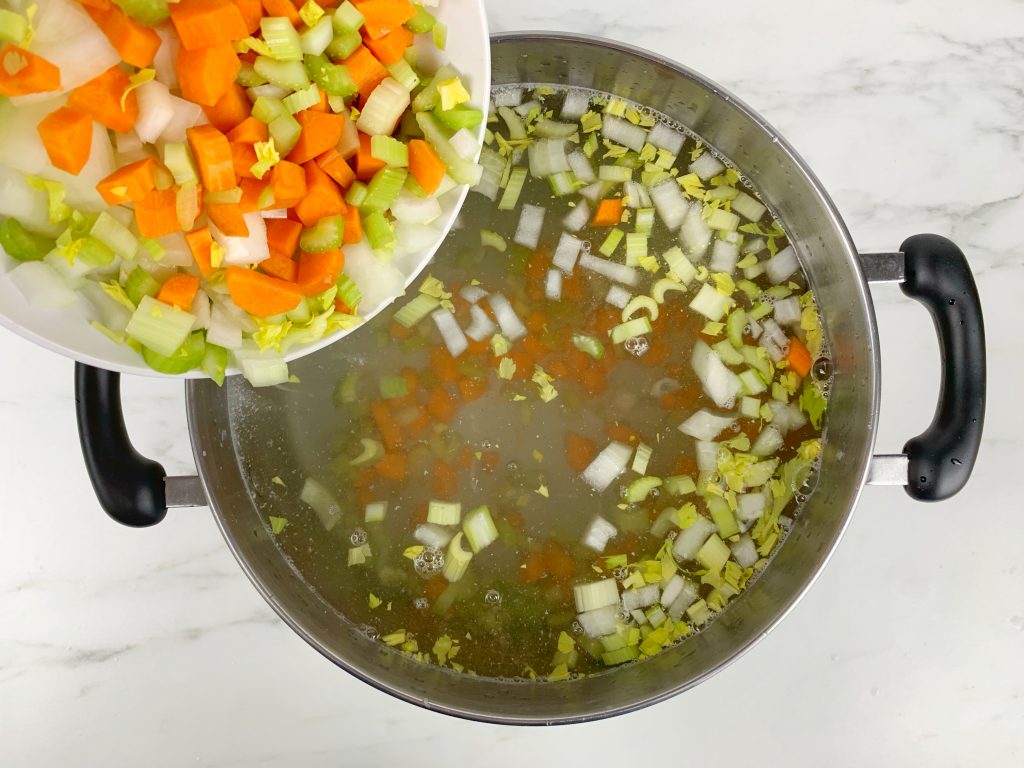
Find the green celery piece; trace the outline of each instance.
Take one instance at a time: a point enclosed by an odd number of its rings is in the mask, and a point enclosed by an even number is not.
[[[144,296],[155,296],[159,291],[161,284],[147,271],[141,267],[136,267],[129,275],[125,283],[125,290],[130,300],[137,306]]]
[[[128,16],[146,26],[155,27],[168,19],[170,14],[167,0],[114,0],[115,4]]]
[[[359,208],[368,211],[384,211],[392,205],[401,191],[408,173],[404,168],[386,167],[375,173],[368,186],[366,196]]]
[[[25,229],[17,219],[9,218],[0,223],[0,248],[11,257],[19,261],[35,261],[43,259],[56,246],[55,241],[32,233]]]
[[[25,17],[13,11],[5,9],[0,9],[0,42],[10,42],[16,45],[23,45],[30,33],[30,27],[28,22]]]
[[[448,168],[448,173],[454,181],[460,184],[475,184],[480,180],[482,168],[478,165],[462,158],[449,142],[444,128],[433,114],[426,112],[419,112],[416,118],[426,138]]]
[[[280,61],[266,56],[257,56],[254,65],[255,72],[273,84],[291,91],[300,90],[309,87],[310,79],[301,60]]]
[[[301,126],[292,114],[284,114],[271,121],[268,125],[268,129],[277,150],[282,157],[288,154],[296,144],[301,134]]]
[[[480,124],[483,118],[483,114],[480,110],[462,105],[458,105],[448,110],[442,110],[438,108],[434,110],[434,114],[442,124],[455,132],[463,128],[472,128]]]
[[[322,253],[336,249],[341,245],[345,226],[344,218],[340,215],[322,217],[312,228],[306,229],[301,233],[299,245],[302,250],[311,253]]]
[[[190,334],[184,343],[170,355],[164,356],[143,345],[142,350],[142,356],[147,365],[155,371],[166,374],[182,374],[200,365],[204,362],[206,351],[205,337],[203,331],[197,331]]]
[[[305,55],[304,60],[305,67],[312,81],[323,91],[329,95],[346,97],[358,94],[358,86],[352,78],[348,70],[344,65],[334,64],[325,55]]]
[[[397,241],[391,223],[386,219],[381,211],[373,211],[363,217],[363,226],[368,242],[374,250],[393,248]]]
[[[276,98],[265,96],[259,96],[254,102],[252,110],[252,116],[264,123],[268,124],[280,116],[289,114],[282,101]]]
[[[386,400],[406,397],[409,393],[408,384],[404,377],[393,375],[384,375],[378,381],[380,394],[381,398]]]
[[[357,207],[361,206],[367,195],[367,186],[363,182],[357,181],[353,181],[345,195],[345,200],[346,204]]]
[[[335,35],[325,52],[331,59],[338,60],[342,60],[348,58],[362,43],[362,37],[357,31],[346,31],[338,32],[337,29]]]
[[[263,17],[260,22],[261,33],[264,41],[270,49],[272,57],[279,62],[301,62],[302,56],[299,34],[288,18],[284,17]],[[257,63],[257,72],[259,68]]]
[[[405,23],[406,28],[415,34],[422,34],[431,31],[437,22],[435,18],[423,5],[414,5],[416,11],[415,15]]]
[[[335,11],[332,19],[333,27],[336,33],[345,32],[353,32],[358,34],[358,30],[364,24],[364,16],[349,0],[345,0]]]
[[[336,298],[342,302],[350,311],[350,313],[354,313],[362,299],[362,295],[359,288],[356,284],[349,276],[342,273],[339,277],[337,282],[338,292]]]
[[[236,77],[236,82],[244,88],[255,87],[261,85],[266,84],[267,80],[256,72],[252,64],[246,61],[242,61],[238,75]]]
[[[437,84],[459,76],[457,71],[446,65],[442,65],[432,78],[412,101],[412,111],[417,112],[431,111],[438,107],[440,101],[437,88]]]
[[[206,342],[204,355],[201,365],[202,370],[219,386],[223,385],[225,377],[228,360],[228,354],[226,349],[212,343]]]

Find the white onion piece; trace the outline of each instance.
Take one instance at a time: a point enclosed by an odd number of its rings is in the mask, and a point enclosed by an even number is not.
[[[65,226],[50,224],[48,197],[47,192],[30,187],[23,174],[0,165],[0,215],[16,218],[28,229],[45,236],[56,237],[63,231]]]
[[[718,446],[717,442],[697,440],[695,443],[695,457],[699,472],[709,472],[713,471],[717,468]]]
[[[488,301],[493,311],[502,333],[510,341],[514,341],[527,335],[527,330],[506,297],[500,293],[489,296]]]
[[[395,229],[396,241],[395,254],[416,254],[417,260],[422,259],[423,252],[435,244],[438,238],[438,230],[433,226],[408,222],[396,222]]]
[[[37,3],[39,10],[33,21],[35,32],[30,49],[32,53],[47,60],[60,70],[60,92],[67,92],[96,77],[121,61],[120,56],[88,15],[77,4],[60,0],[49,0],[44,3]],[[17,104],[46,100],[52,97],[53,92],[16,97],[13,101]]]
[[[175,112],[171,100],[171,95],[167,87],[158,81],[152,80],[141,85],[135,90],[139,109],[139,114],[135,124],[135,132],[143,143],[155,143],[159,138],[174,116]]]
[[[651,128],[648,134],[647,141],[655,147],[666,151],[673,155],[678,155],[682,148],[685,142],[685,135],[680,132],[673,129],[666,124],[660,122]]]
[[[639,281],[639,275],[634,268],[598,257],[596,257],[589,253],[582,253],[579,259],[579,265],[583,268],[595,272],[615,281],[634,287]]]
[[[736,543],[730,545],[733,557],[740,566],[744,568],[750,568],[758,561],[759,555],[753,542],[749,535],[743,534]]]
[[[583,244],[581,240],[567,233],[562,232],[551,261],[553,265],[567,274],[572,274],[576,262]]]
[[[196,318],[192,328],[193,331],[204,329],[208,327],[211,317],[211,310],[210,301],[206,293],[202,290],[198,290],[193,300],[190,311]]]
[[[186,140],[186,133],[187,129],[206,122],[204,115],[200,106],[184,99],[171,95],[170,104],[173,111],[172,117],[163,130],[160,137],[163,141],[182,142]]]
[[[622,605],[625,611],[631,611],[648,607],[658,602],[659,598],[660,588],[658,584],[650,584],[635,590],[627,590],[622,593]]]
[[[598,637],[614,633],[616,629],[618,607],[613,605],[600,608],[578,614],[577,618],[583,628],[585,634],[589,637]]]
[[[212,308],[206,334],[206,340],[210,343],[229,349],[234,350],[241,348],[242,344],[242,329],[236,318],[218,304],[214,304]]]
[[[623,200],[628,207],[635,209],[649,207],[652,201],[645,187],[640,183],[633,181],[626,181],[623,186],[624,195]]]
[[[756,456],[764,457],[772,455],[782,447],[784,440],[783,435],[777,427],[770,425],[766,425],[761,431],[750,449],[750,453]]]
[[[535,205],[523,204],[520,217],[515,234],[513,238],[514,242],[534,250],[538,244],[546,212],[545,208]]]
[[[673,601],[666,609],[666,613],[673,621],[677,621],[682,617],[686,610],[691,605],[696,601],[699,593],[696,585],[691,581],[687,579],[683,579],[683,583],[678,593]]]
[[[115,134],[115,148],[119,164],[129,164],[144,159],[149,156],[141,140],[133,130],[128,132]]]
[[[40,261],[28,261],[20,264],[8,273],[10,280],[22,294],[29,305],[42,309],[60,309],[73,305],[79,301],[79,296],[68,284],[66,280],[48,263]]]
[[[621,309],[625,307],[632,297],[631,293],[621,286],[614,285],[610,287],[605,299],[606,303]]]
[[[468,342],[453,313],[447,309],[441,308],[430,314],[441,334],[447,348],[452,357],[459,357],[468,347]]]
[[[602,122],[602,135],[610,141],[624,146],[637,152],[641,151],[647,140],[647,130],[626,120],[612,115],[604,115]]]
[[[604,492],[612,482],[624,472],[632,455],[632,450],[628,445],[613,441],[600,452],[582,473],[581,478],[597,492]]]
[[[561,120],[577,120],[590,109],[590,95],[584,92],[575,90],[571,90],[566,93],[560,113]]]
[[[597,202],[602,198],[608,185],[602,181],[596,181],[578,190],[579,194],[592,202]]]
[[[779,251],[764,263],[765,272],[770,281],[775,284],[780,284],[784,282],[796,272],[798,268],[798,263],[795,249],[791,246],[787,246]]]
[[[763,322],[763,332],[758,340],[759,345],[765,348],[769,356],[774,362],[778,362],[787,356],[790,345],[789,338],[776,321],[771,318],[765,318]]]
[[[761,517],[765,510],[767,502],[765,492],[761,492],[740,494],[737,497],[737,504],[736,517],[743,522],[751,522]]]
[[[733,273],[739,258],[739,245],[720,239],[716,239],[712,247],[712,251],[708,267],[710,271],[715,272]]]
[[[116,301],[104,291],[99,282],[86,280],[78,290],[81,296],[89,302],[94,313],[90,311],[90,315],[95,314],[102,325],[115,332],[124,332],[133,314],[125,306]]]
[[[678,426],[679,431],[694,438],[704,441],[712,440],[723,431],[731,427],[735,422],[735,418],[730,414],[719,414],[706,409],[701,409],[692,415]]]
[[[772,425],[784,434],[792,430],[802,428],[806,423],[806,418],[801,410],[796,406],[774,399],[769,402],[773,415]]]
[[[465,335],[476,342],[480,342],[494,334],[497,327],[484,310],[480,306],[473,304],[470,309],[471,317],[471,324],[465,331]]]
[[[716,530],[715,523],[704,517],[698,516],[692,524],[678,533],[673,544],[673,554],[677,560],[692,560],[700,548]]]
[[[473,134],[467,129],[463,128],[456,132],[449,140],[452,147],[460,157],[466,160],[472,160],[479,150],[480,146],[479,142]]]
[[[667,227],[674,230],[681,226],[688,210],[684,196],[677,182],[672,178],[653,187],[649,191],[650,198],[659,215]]]
[[[585,226],[589,220],[590,216],[590,209],[586,202],[579,200],[574,207],[562,220],[564,228],[571,232],[577,232]]]
[[[570,170],[567,148],[567,140],[558,138],[542,138],[530,144],[527,150],[530,173],[534,178],[541,178]]]
[[[596,178],[591,162],[582,151],[577,150],[568,155],[568,163],[571,170],[578,180],[586,184],[593,182]]]
[[[429,224],[438,218],[442,212],[440,204],[435,196],[419,197],[407,192],[401,192],[391,206],[391,213],[397,221],[414,224]]]
[[[531,101],[524,102],[517,105],[513,108],[516,114],[517,114],[521,117],[525,118],[532,110],[541,108],[541,104],[535,100],[529,100]]]
[[[718,175],[725,170],[725,166],[721,161],[707,150],[694,161],[689,164],[688,169],[690,172],[694,173],[703,181],[708,181],[713,177]]]
[[[488,295],[487,291],[478,285],[468,284],[460,290],[459,295],[470,304],[475,304]]]
[[[180,39],[171,25],[164,24],[153,28],[161,38],[161,43],[154,58],[152,66],[156,74],[156,79],[172,90],[178,89],[179,85],[175,65],[180,47]]]
[[[660,596],[660,602],[662,606],[667,607],[676,599],[683,590],[686,583],[684,577],[677,573],[673,575],[666,584]]]
[[[713,232],[702,217],[702,202],[693,200],[689,205],[679,233],[679,239],[685,254],[693,260],[698,260],[703,258],[711,242]]]
[[[599,553],[603,552],[608,542],[618,534],[617,528],[599,515],[594,517],[584,533],[582,540],[583,545]]]
[[[739,377],[725,366],[717,354],[705,342],[698,340],[695,345],[691,358],[691,363],[698,378],[701,382],[705,392],[720,408],[731,408],[735,402],[735,398],[742,387]]]
[[[260,263],[270,256],[264,219],[258,211],[243,214],[243,219],[248,229],[248,237],[233,237],[225,235],[211,223],[210,230],[214,240],[224,249],[223,262],[227,265],[240,266]]]
[[[801,310],[799,299],[793,295],[784,299],[775,300],[773,315],[775,321],[781,325],[795,325],[800,322]]]
[[[545,282],[545,295],[547,299],[555,301],[561,300],[562,290],[562,284],[563,272],[558,269],[550,269],[547,274]]]
[[[431,523],[418,525],[413,534],[414,539],[425,546],[440,549],[446,546],[454,536],[455,530]]]
[[[522,103],[523,93],[522,89],[518,88],[504,88],[493,94],[493,102],[496,107],[515,107]]]

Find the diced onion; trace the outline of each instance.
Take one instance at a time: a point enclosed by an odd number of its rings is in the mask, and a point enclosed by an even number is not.
[[[562,284],[563,272],[558,269],[550,269],[547,274],[545,282],[545,295],[547,299],[556,301],[560,300],[562,295]]]
[[[136,133],[143,142],[148,143],[156,142],[170,122],[174,115],[174,111],[171,101],[171,94],[166,86],[155,80],[151,80],[142,84],[135,90],[139,111],[134,127]]]
[[[524,204],[521,211],[519,220],[513,241],[529,249],[536,249],[538,244],[546,212],[545,208],[529,204]]]
[[[493,102],[496,107],[513,107],[517,106],[522,102],[523,92],[521,88],[503,88],[493,94]]]
[[[739,256],[739,246],[721,239],[716,239],[713,245],[708,269],[713,272],[733,273],[735,269]]]
[[[583,472],[581,476],[583,480],[595,490],[599,492],[604,492],[612,482],[624,472],[632,455],[632,449],[625,444],[613,441],[598,454]]]
[[[599,515],[594,517],[584,533],[582,540],[583,545],[599,553],[603,552],[608,542],[618,534],[617,528]]]
[[[711,441],[703,441],[699,440],[695,442],[695,458],[699,472],[709,472],[714,471],[717,467],[718,443]]]
[[[462,298],[471,304],[475,304],[488,295],[488,292],[484,289],[477,285],[469,284],[461,289],[459,293]]]
[[[591,161],[586,157],[582,151],[577,150],[568,155],[568,163],[571,170],[579,181],[588,184],[596,180]]]
[[[765,272],[769,280],[775,284],[781,284],[790,278],[798,270],[798,263],[795,249],[791,246],[787,246],[779,251],[764,263]]]
[[[589,220],[590,216],[590,209],[586,202],[579,200],[576,205],[563,219],[563,225],[569,232],[577,232],[585,226]]]
[[[752,567],[759,560],[759,555],[753,542],[749,535],[742,534],[736,543],[730,545],[732,556],[741,567],[746,568]]]
[[[471,324],[465,331],[465,335],[474,341],[479,342],[491,336],[496,329],[496,325],[487,314],[484,309],[475,304],[470,308],[471,320]]]
[[[415,530],[413,534],[414,539],[425,546],[440,549],[446,546],[451,540],[456,533],[452,528],[433,523],[426,523],[418,526]]]
[[[702,259],[706,252],[713,234],[710,228],[703,218],[702,211],[702,205],[700,201],[692,201],[689,205],[679,233],[679,238],[685,254],[694,259]]]
[[[618,609],[614,604],[601,608],[579,613],[577,618],[583,628],[585,634],[589,637],[595,638],[614,633],[616,628]]]
[[[553,265],[567,274],[572,274],[575,265],[582,246],[582,241],[572,235],[566,233],[562,233],[552,258]]]
[[[773,455],[783,446],[784,439],[778,428],[769,424],[764,427],[757,437],[750,450],[751,454],[762,457]]]
[[[801,317],[801,308],[799,300],[796,296],[791,296],[784,299],[775,300],[774,310],[773,314],[775,321],[781,325],[798,325]]]
[[[479,141],[475,137],[472,132],[465,128],[462,128],[453,135],[449,141],[452,147],[463,159],[472,161],[480,147]]]
[[[660,586],[657,584],[650,584],[640,588],[623,591],[621,600],[623,608],[628,611],[631,611],[648,607],[655,604],[659,601]]]
[[[764,492],[751,493],[741,494],[737,496],[737,504],[736,517],[743,522],[750,522],[759,518],[763,515],[767,502],[766,497]]]
[[[716,157],[708,151],[704,151],[698,158],[689,164],[688,169],[690,172],[694,173],[703,181],[708,181],[713,177],[718,175],[725,170],[725,165]]]
[[[610,141],[624,146],[637,152],[641,151],[647,140],[647,130],[631,123],[627,120],[611,115],[604,115],[602,123],[602,135]]]
[[[267,242],[265,221],[260,213],[257,211],[243,214],[243,219],[248,230],[248,235],[244,237],[232,237],[225,235],[211,223],[210,230],[214,240],[224,249],[223,260],[224,265],[234,265],[238,266],[256,264],[268,259],[270,254]]]
[[[590,106],[590,95],[585,92],[575,90],[571,90],[566,93],[560,113],[561,120],[577,120],[587,112]]]
[[[734,405],[736,396],[742,387],[739,377],[725,366],[719,357],[705,342],[698,340],[695,344],[691,359],[692,366],[705,391],[719,407],[729,408]]]
[[[605,298],[606,303],[619,308],[624,308],[629,302],[631,295],[626,289],[618,285],[612,285],[609,290]]]
[[[719,414],[706,409],[701,409],[685,420],[678,428],[682,433],[703,441],[710,441],[723,431],[731,427],[735,422],[735,417],[730,414]]]
[[[500,293],[489,296],[488,300],[503,334],[509,341],[514,341],[527,335],[527,330],[506,297]]]
[[[468,341],[453,313],[447,309],[441,308],[432,312],[431,316],[441,334],[447,348],[452,357],[459,357],[468,347]]]
[[[550,138],[542,138],[531,143],[527,150],[530,174],[535,178],[541,178],[570,170],[567,149],[567,143],[566,139]]]
[[[579,263],[582,268],[595,272],[615,281],[631,286],[637,285],[639,281],[639,273],[633,268],[595,256],[589,253],[582,253],[579,259]]]
[[[673,155],[678,155],[684,145],[685,139],[685,135],[673,129],[666,124],[662,123],[657,123],[648,133],[647,141],[655,147],[666,151]]]
[[[669,179],[652,187],[649,191],[650,198],[660,217],[668,228],[674,230],[681,226],[687,213],[688,208],[681,189],[675,179]]]
[[[715,523],[699,515],[691,525],[678,533],[673,543],[673,554],[677,561],[691,560],[695,557],[698,550],[716,530]]]

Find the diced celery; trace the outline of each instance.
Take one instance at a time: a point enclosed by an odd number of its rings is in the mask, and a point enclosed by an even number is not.
[[[25,229],[17,219],[9,218],[0,223],[0,248],[11,257],[19,261],[35,261],[43,259],[49,252],[53,250],[56,244],[53,240],[34,234]]]
[[[161,285],[150,273],[141,267],[137,267],[128,275],[124,286],[127,294],[132,303],[138,306],[144,297],[149,296],[155,296],[160,289]]]
[[[169,19],[168,0],[114,0],[115,4],[128,16],[146,26],[154,27]]]
[[[31,28],[26,17],[7,9],[0,9],[0,41],[10,42],[16,45],[24,45],[26,41],[31,33]]]
[[[394,316],[393,320],[406,329],[411,328],[440,306],[440,299],[421,293],[401,308]]]
[[[126,334],[160,355],[170,356],[182,346],[187,338],[195,321],[195,316],[152,298],[144,294],[125,330]]]
[[[361,206],[367,195],[367,185],[360,181],[354,181],[347,191],[344,199],[347,204],[357,207]]]
[[[404,377],[399,375],[382,375],[379,380],[379,390],[381,398],[386,400],[406,397],[409,393],[408,383]]]
[[[254,69],[260,75],[266,78],[269,83],[291,91],[307,88],[310,83],[310,79],[302,62],[301,51],[297,59],[284,61],[265,56],[258,56],[254,63]]]
[[[362,43],[362,38],[358,31],[338,31],[336,28],[334,37],[327,47],[325,52],[331,59],[338,60],[343,60],[348,58]],[[337,19],[337,12],[334,18]]]
[[[575,347],[581,351],[589,355],[596,360],[602,359],[604,355],[604,348],[600,341],[592,336],[577,333],[573,333],[572,340]]]
[[[205,351],[201,366],[204,373],[219,386],[222,386],[225,377],[228,360],[227,350],[224,348],[206,341],[205,347]]]
[[[291,114],[286,113],[272,120],[268,125],[268,130],[278,152],[283,156],[288,154],[298,141],[301,133],[301,126]]]
[[[490,247],[500,252],[505,252],[507,248],[507,243],[500,235],[490,230],[481,229],[481,245],[484,247]]]
[[[142,346],[142,356],[146,364],[154,370],[161,373],[175,375],[184,373],[201,365],[205,359],[206,345],[203,331],[197,331],[190,334],[182,345],[169,355],[163,355],[156,352],[146,345]]]
[[[268,124],[278,117],[289,114],[287,110],[280,99],[266,96],[258,96],[254,103],[252,110],[252,116],[264,123]]]
[[[339,247],[342,243],[345,225],[344,219],[340,214],[322,217],[312,228],[303,230],[300,236],[299,246],[302,250],[311,253],[321,253],[333,250]]]
[[[364,22],[364,16],[349,0],[345,0],[335,11],[333,17],[333,24],[336,32],[341,32],[346,31],[353,32],[357,32]]]
[[[434,44],[438,49],[443,51],[446,47],[448,29],[446,24],[436,21],[432,29]]]
[[[416,118],[425,136],[448,168],[448,173],[455,182],[462,184],[475,184],[481,179],[482,167],[461,157],[451,145],[443,128],[435,116],[431,113],[419,112]]]
[[[726,539],[734,535],[739,533],[738,525],[735,517],[728,504],[723,498],[715,496],[707,495],[706,502],[710,514],[718,529],[718,534],[722,539]]]
[[[236,82],[244,88],[254,87],[266,84],[267,80],[261,75],[256,72],[252,64],[247,61],[242,61],[239,72],[236,76]]]
[[[449,502],[437,500],[432,500],[428,502],[427,522],[439,525],[458,525],[461,519],[461,504],[458,502]]]
[[[300,33],[300,48],[303,54],[322,54],[332,41],[334,36],[331,19],[327,17],[323,17]]]
[[[616,227],[611,230],[602,243],[599,249],[599,253],[606,257],[611,257],[617,247],[625,235],[624,231]]]
[[[371,156],[384,162],[389,166],[396,167],[408,167],[408,145],[390,136],[384,135],[373,135],[371,139]]]
[[[372,249],[376,250],[393,248],[397,241],[392,225],[380,210],[376,210],[364,216],[362,220],[365,235]]]
[[[374,89],[364,103],[356,123],[358,129],[368,135],[386,134],[391,135],[410,103],[410,92],[395,79],[387,77]]]
[[[420,83],[420,78],[409,63],[404,58],[399,60],[387,66],[389,74],[404,87],[410,91],[414,90]]]
[[[402,189],[408,173],[405,169],[399,168],[386,167],[377,172],[371,180],[367,188],[367,194],[360,206],[361,210],[376,212],[387,210],[393,203]]]
[[[101,211],[97,217],[89,233],[93,237],[108,247],[118,256],[124,259],[131,259],[135,255],[139,242],[129,229],[116,220],[106,211]]]
[[[633,319],[615,326],[611,330],[611,339],[613,344],[617,344],[622,343],[631,338],[652,332],[651,322],[647,316],[642,317]]]
[[[299,35],[289,19],[285,17],[263,17],[260,22],[260,27],[263,39],[270,50],[273,58],[280,62],[299,62],[302,58]],[[273,78],[267,78],[273,82]]]
[[[732,554],[729,548],[718,534],[712,534],[696,553],[695,559],[704,567],[710,571],[717,571],[721,569]],[[726,505],[726,509],[728,512],[728,506]]]
[[[350,313],[354,313],[357,309],[362,297],[361,291],[355,282],[347,275],[341,273],[336,284],[338,288],[336,299],[339,300],[349,309]]]
[[[683,496],[692,493],[696,490],[696,485],[691,477],[684,475],[679,475],[670,477],[664,479],[664,486],[667,492],[675,496]]]
[[[581,184],[572,171],[564,171],[562,172],[553,174],[547,177],[553,192],[556,196],[562,197],[574,193]]]
[[[415,4],[416,14],[405,23],[406,28],[415,34],[420,34],[430,32],[435,25],[436,19],[423,5]]]
[[[507,184],[499,201],[497,206],[498,210],[514,210],[527,177],[527,169],[524,167],[519,167],[511,170]]]
[[[316,105],[320,103],[320,91],[318,87],[315,83],[311,83],[308,87],[294,92],[282,99],[282,104],[289,113],[293,115]]]
[[[333,63],[324,55],[306,55],[304,59],[305,68],[313,82],[317,87],[330,96],[352,96],[358,92],[358,86],[352,78],[347,68],[343,65]]]

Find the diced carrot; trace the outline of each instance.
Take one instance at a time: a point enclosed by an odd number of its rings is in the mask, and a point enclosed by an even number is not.
[[[120,67],[116,65],[73,90],[69,97],[67,106],[85,113],[105,127],[120,133],[126,132],[132,129],[138,116],[138,104],[135,90],[125,93],[130,84],[129,78]],[[124,107],[120,106],[124,96]]]
[[[359,10],[364,18],[364,29],[371,39],[379,39],[393,30],[399,28],[415,15],[415,10],[409,0],[368,0],[359,4]]]
[[[308,162],[304,165],[306,185],[306,194],[294,207],[295,212],[306,227],[314,226],[322,217],[344,213],[347,207],[340,190],[335,182],[314,162]]]
[[[805,376],[810,372],[812,365],[811,355],[807,347],[797,337],[793,336],[790,339],[790,347],[787,357],[790,367],[794,371],[801,377]]]
[[[494,472],[497,468],[500,461],[500,454],[495,451],[486,451],[481,454],[480,462],[483,469],[488,472]]]
[[[200,284],[199,278],[193,274],[177,273],[167,279],[155,297],[160,301],[177,307],[184,311],[189,311],[193,303]]]
[[[607,432],[608,437],[612,440],[627,444],[631,444],[637,441],[639,437],[638,433],[630,427],[617,421],[608,425]]]
[[[201,125],[187,129],[186,134],[205,189],[212,192],[224,191],[234,188],[237,184],[231,147],[225,135],[211,125]]]
[[[194,50],[180,49],[175,63],[175,67],[183,97],[203,106],[214,106],[235,84],[235,79],[241,67],[241,63],[231,44],[226,43]]]
[[[340,250],[336,249],[321,253],[314,253],[300,252],[296,282],[301,292],[307,296],[314,296],[319,294],[335,285],[344,265],[344,255]]]
[[[340,138],[347,118],[343,114],[325,113],[307,110],[302,110],[294,116],[302,128],[298,141],[287,156],[287,160],[300,164],[304,164],[336,145]]]
[[[254,117],[251,116],[246,118],[227,133],[227,137],[230,142],[240,142],[252,144],[267,141],[269,136],[267,125]]]
[[[230,295],[235,304],[257,317],[268,317],[296,309],[303,296],[293,284],[244,267],[230,266],[226,270],[226,283]]]
[[[240,205],[232,203],[220,203],[218,204],[208,204],[206,208],[207,214],[211,222],[225,235],[231,237],[247,237],[249,233],[248,227],[245,223]]]
[[[7,43],[0,50],[0,96],[8,97],[38,93],[56,91],[60,89],[61,79],[59,68],[47,60],[13,44]]]
[[[433,495],[442,499],[452,499],[457,495],[459,486],[457,472],[451,465],[445,462],[439,461],[435,463],[431,477],[431,490]]]
[[[299,24],[301,19],[295,6],[290,0],[261,0],[262,7],[266,11],[265,16],[282,16],[287,18],[295,25]]]
[[[333,147],[316,157],[316,162],[324,172],[328,174],[342,189],[347,189],[356,178],[354,173],[347,163]]]
[[[265,221],[268,245],[271,252],[292,258],[297,250],[302,228],[300,223],[288,219],[278,218],[272,218]]]
[[[298,263],[290,256],[279,252],[271,251],[271,255],[266,259],[259,263],[260,269],[265,273],[274,277],[290,282],[295,282],[298,272]]]
[[[458,387],[463,401],[468,403],[478,399],[486,393],[488,388],[486,380],[482,379],[463,378],[458,381]]]
[[[619,198],[606,198],[599,203],[595,211],[590,224],[595,227],[612,227],[616,225],[620,222],[623,211],[623,201]]]
[[[434,193],[441,183],[446,172],[446,167],[435,150],[425,141],[421,139],[413,139],[408,142],[409,170],[414,178],[428,195]]]
[[[291,208],[306,195],[307,189],[305,171],[302,166],[286,161],[281,161],[274,166],[271,172],[271,184],[275,200],[275,206],[279,208]]]
[[[232,42],[246,37],[249,33],[248,26],[239,7],[230,0],[179,0],[170,5],[170,17],[184,50],[194,50]]]
[[[330,111],[330,103],[326,91],[320,90],[319,93],[319,101],[315,104],[309,107],[307,110],[321,112],[326,112]]]
[[[111,0],[77,0],[82,6],[94,8],[102,10],[109,8],[111,4]]]
[[[432,606],[434,604],[449,585],[449,583],[442,574],[438,574],[427,580],[424,584],[424,595]]]
[[[571,432],[566,435],[566,444],[567,462],[574,472],[580,473],[591,463],[597,454],[597,447],[594,442],[576,433]]]
[[[259,180],[252,178],[243,178],[239,180],[239,186],[242,190],[242,197],[238,204],[242,213],[249,213],[257,211],[264,207],[271,207],[269,206],[260,206],[260,199],[269,184],[269,179]]]
[[[120,7],[113,4],[104,9],[86,7],[85,10],[101,30],[123,61],[135,67],[144,68],[150,66],[161,43],[161,38],[153,29],[134,20],[122,11]]]
[[[565,582],[573,578],[575,574],[575,561],[567,550],[553,540],[549,540],[544,546],[544,559],[546,574],[559,582]]]
[[[362,224],[358,209],[353,206],[348,206],[342,214],[345,222],[345,227],[343,237],[343,244],[349,244],[361,242],[362,237]]]
[[[695,457],[686,453],[679,453],[673,463],[672,474],[677,475],[695,475],[698,471],[698,466]]]
[[[188,247],[200,271],[200,275],[207,276],[214,271],[211,262],[211,250],[213,242],[209,227],[203,227],[184,234]]]
[[[203,106],[203,110],[210,124],[226,134],[251,116],[252,105],[242,87],[233,81],[214,105]]]
[[[379,61],[386,66],[393,64],[402,59],[406,51],[413,41],[413,33],[403,26],[398,26],[386,34],[375,39],[367,35],[364,39],[364,43]]]
[[[525,583],[529,584],[538,582],[546,576],[547,570],[545,560],[544,552],[540,551],[536,551],[530,553],[522,567],[518,569],[520,579]]]
[[[253,145],[239,142],[228,142],[231,149],[234,173],[237,179],[250,178],[256,178],[251,169],[257,161],[256,153]]]
[[[88,161],[91,147],[93,123],[91,117],[83,113],[65,106],[59,108],[45,117],[37,126],[37,130],[49,159],[54,166],[73,175],[77,175]]]
[[[456,411],[456,407],[454,399],[443,387],[435,387],[430,393],[427,399],[426,408],[429,414],[437,421],[443,423],[449,423],[454,416]]]
[[[685,387],[678,390],[662,395],[659,399],[659,403],[660,407],[666,410],[688,409],[694,406],[695,402],[702,392],[698,387]]]
[[[364,102],[372,92],[389,74],[387,70],[366,47],[361,45],[347,58],[342,62],[357,85],[361,101]]]
[[[143,199],[134,202],[135,219],[140,233],[143,237],[156,238],[181,231],[182,227],[178,218],[176,202],[176,192],[173,187],[165,190],[153,189]]]
[[[373,156],[371,150],[371,138],[367,135],[361,132],[359,134],[359,148],[355,160],[355,172],[358,179],[365,182],[369,182],[375,174],[386,166],[386,163]]]
[[[379,400],[371,405],[371,414],[380,435],[383,443],[388,450],[394,450],[401,447],[402,441],[401,433],[386,403]]]
[[[405,480],[408,472],[408,464],[406,456],[400,453],[386,453],[377,463],[374,468],[381,478],[387,480],[394,482],[401,482]]]
[[[461,376],[456,359],[452,357],[445,347],[436,346],[431,348],[430,353],[430,367],[440,381],[445,382],[456,382]]]
[[[607,390],[608,382],[608,378],[603,368],[599,366],[588,366],[579,373],[579,380],[583,388],[588,395],[595,396],[601,395]]]
[[[144,159],[119,168],[97,184],[97,190],[109,206],[119,205],[130,201],[134,202],[142,199],[155,188],[154,168],[157,162],[152,158],[148,157]]]
[[[263,15],[263,9],[260,0],[233,0],[241,15],[244,23],[247,34],[251,35],[257,31],[260,27],[260,21]]]

